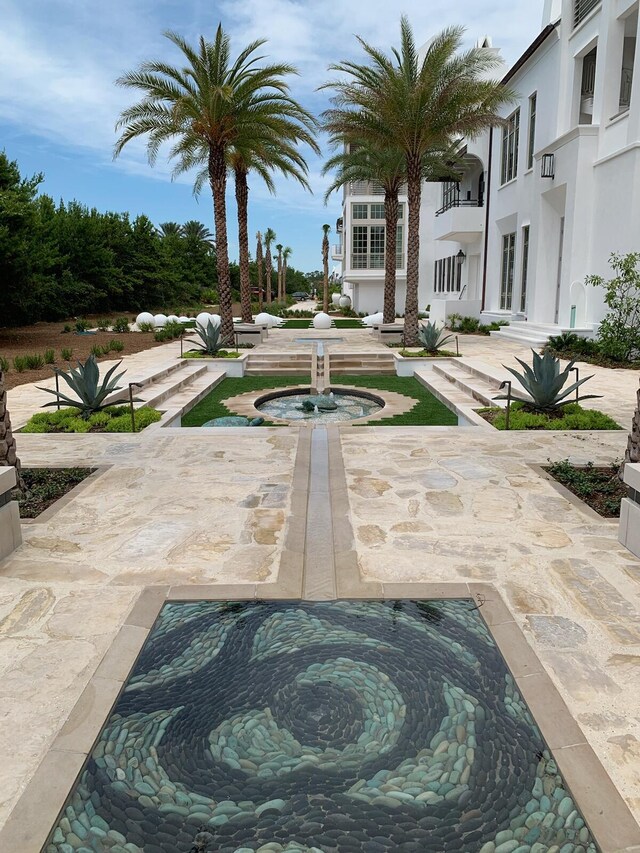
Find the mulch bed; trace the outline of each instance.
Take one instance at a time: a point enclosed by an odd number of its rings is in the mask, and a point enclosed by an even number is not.
[[[628,489],[620,480],[618,476],[619,468],[617,464],[603,467],[597,467],[591,464],[584,466],[575,466],[567,461],[550,464],[545,470],[555,479],[599,514],[606,518],[619,518],[622,498],[628,497]]]
[[[32,469],[22,469],[22,476],[28,490],[27,497],[19,500],[20,517],[27,519],[34,519],[85,479],[92,473],[92,469],[84,468],[67,468],[63,469],[47,468],[36,468]]]
[[[142,333],[136,332],[118,333],[110,331],[87,335],[61,332],[67,323],[38,323],[34,325],[14,328],[0,328],[0,355],[9,361],[9,369],[4,375],[6,388],[10,389],[19,385],[49,379],[53,374],[52,366],[66,368],[68,363],[62,360],[61,348],[73,349],[73,366],[79,360],[84,361],[91,353],[91,348],[95,345],[105,345],[113,339],[119,339],[124,345],[124,349],[121,353],[111,352],[107,355],[98,357],[97,361],[112,361],[162,344],[155,341],[153,333]],[[47,365],[42,368],[17,372],[13,366],[13,357],[35,354],[44,355],[46,349],[55,349],[56,365]],[[72,326],[74,321],[68,321]]]

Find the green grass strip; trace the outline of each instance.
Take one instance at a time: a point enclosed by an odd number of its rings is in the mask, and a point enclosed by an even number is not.
[[[311,319],[296,319],[289,319],[279,328],[290,329],[312,329],[313,327]],[[335,327],[339,329],[358,329],[363,328],[360,320],[352,318],[344,318],[340,319],[334,319]]]
[[[198,427],[212,419],[222,417],[234,416],[238,413],[228,408],[225,404],[226,400],[245,393],[276,388],[283,388],[299,385],[310,386],[310,375],[301,375],[297,376],[248,376],[241,378],[226,378],[182,418],[182,427]]]
[[[449,426],[458,424],[457,415],[451,411],[413,377],[347,375],[332,377],[332,385],[348,385],[376,390],[393,392],[415,398],[416,404],[409,412],[373,422],[367,425],[376,426],[425,426],[444,425]]]

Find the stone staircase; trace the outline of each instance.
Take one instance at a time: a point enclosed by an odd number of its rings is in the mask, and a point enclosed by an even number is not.
[[[128,382],[136,382],[140,387],[133,389],[134,395],[139,402],[135,403],[136,408],[146,406],[164,411],[180,408],[190,401],[194,405],[214,387],[224,376],[224,370],[209,371],[207,365],[193,360],[177,360],[154,371],[134,373],[127,373],[124,379]],[[128,402],[127,389],[114,394],[110,401],[121,403]]]
[[[312,368],[312,350],[308,352],[272,353],[249,352],[245,375],[280,376],[288,376],[299,375],[310,376]]]
[[[360,352],[343,353],[331,351],[324,355],[329,358],[329,372],[331,376],[340,375],[396,375],[394,356],[391,351],[373,352]]]
[[[503,340],[515,341],[533,348],[539,348],[545,345],[551,336],[557,336],[565,332],[572,332],[583,337],[593,337],[593,328],[577,328],[573,329],[555,324],[537,324],[524,321],[512,321],[509,326],[502,327],[499,331],[492,331],[491,336]]]
[[[490,367],[476,362],[470,363],[463,359],[456,359],[455,363],[445,362],[440,364],[434,363],[430,369],[423,368],[416,370],[415,377],[420,382],[443,403],[470,422],[485,427],[486,423],[474,411],[484,407],[506,407],[506,401],[494,399],[501,393],[499,387],[504,377]]]

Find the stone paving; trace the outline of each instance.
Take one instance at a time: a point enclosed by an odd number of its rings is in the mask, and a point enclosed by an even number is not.
[[[269,585],[283,573],[287,539],[300,528],[307,509],[295,498],[302,438],[297,427],[246,431],[154,430],[138,436],[17,436],[23,465],[84,465],[107,468],[45,522],[23,525],[25,544],[0,566],[0,822],[4,822],[145,587],[161,585],[192,587],[236,584]],[[623,454],[627,434],[502,434],[479,429],[343,427],[336,448],[329,449],[329,465],[345,472],[348,503],[340,519],[340,535],[356,553],[362,581],[374,585],[417,584],[428,582],[482,581],[496,586],[637,819],[640,815],[640,690],[640,562],[618,545],[616,523],[595,519],[560,494],[530,466],[559,458],[607,463]],[[625,426],[631,422],[638,372],[587,368],[596,375],[589,389],[606,397],[596,403]],[[526,346],[478,338],[460,338],[464,354],[496,368],[516,354],[526,357]],[[14,422],[22,423],[41,404],[43,395],[28,385],[8,392]],[[178,349],[172,344],[127,358],[131,374],[173,362]],[[355,352],[382,348],[366,331],[335,330]],[[295,349],[294,339],[307,332],[276,330],[264,348]],[[286,565],[302,574],[302,556]]]

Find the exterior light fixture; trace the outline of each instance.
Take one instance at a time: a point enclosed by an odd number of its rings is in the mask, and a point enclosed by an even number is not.
[[[456,260],[458,265],[463,265],[466,259],[466,256],[463,250],[461,248],[460,250],[456,256]]]
[[[542,155],[541,176],[543,178],[555,179],[555,154],[550,153]]]

